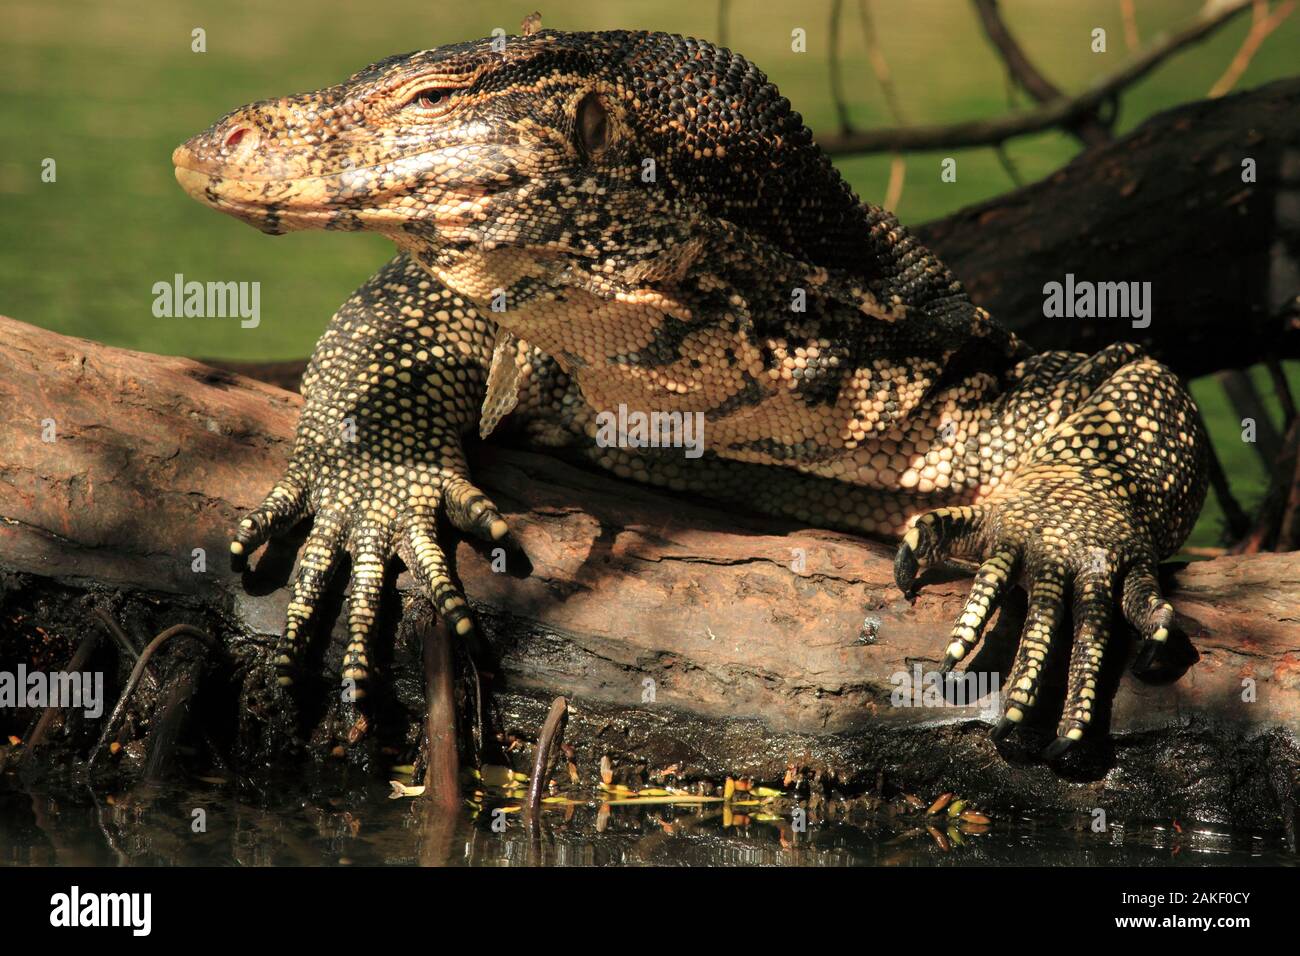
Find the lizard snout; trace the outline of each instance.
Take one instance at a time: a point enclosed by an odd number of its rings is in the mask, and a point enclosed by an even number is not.
[[[254,124],[238,118],[233,118],[191,138],[175,149],[172,155],[173,165],[177,168],[212,174],[227,168],[245,166],[256,156],[261,139],[260,133]]]

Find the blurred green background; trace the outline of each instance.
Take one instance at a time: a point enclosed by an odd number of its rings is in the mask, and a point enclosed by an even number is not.
[[[513,33],[536,2],[431,3],[426,0],[283,0],[279,2],[166,0],[4,0],[0,15],[0,312],[59,331],[153,352],[245,359],[305,357],[335,307],[391,253],[387,242],[369,235],[308,233],[272,238],[193,203],[175,184],[169,159],[173,147],[243,102],[329,85],[385,55],[489,34],[498,25]],[[1005,75],[966,0],[873,0],[874,21],[907,117],[912,123],[937,123],[1000,115],[1009,109]],[[830,0],[803,3],[730,0],[726,41],[767,70],[815,131],[836,126],[827,81]],[[1044,73],[1067,92],[1080,90],[1127,59],[1120,0],[1002,0],[1003,17]],[[1250,24],[1249,12],[1205,41],[1178,54],[1124,95],[1118,128],[1127,130],[1156,111],[1203,96],[1231,61]],[[541,5],[545,26],[560,29],[646,28],[718,39],[718,0],[549,0]],[[923,222],[1014,187],[992,150],[958,151],[958,182],[941,183],[936,154],[913,155],[897,212],[905,223]],[[236,319],[156,319],[151,286],[179,272],[189,279],[261,282],[261,325],[245,330]],[[848,0],[840,36],[845,91],[855,125],[894,125],[867,59],[856,3]],[[1248,506],[1263,490],[1265,473],[1215,386],[1198,381],[1196,390],[1235,488]],[[1236,88],[1243,89],[1293,73],[1300,44],[1300,16],[1293,16],[1265,42]],[[1007,152],[1026,183],[1049,173],[1078,152],[1074,139],[1053,132],[1010,142]],[[1202,0],[1136,0],[1136,21],[1143,44],[1194,16]],[[843,159],[841,168],[862,197],[882,201],[888,179],[889,157]],[[1214,544],[1220,517],[1212,501],[1193,543]],[[807,30],[808,52],[792,53],[789,35],[796,26]],[[1108,52],[1090,52],[1090,30],[1107,28]],[[191,30],[205,29],[207,52],[191,52]],[[57,161],[57,182],[41,182],[42,160]]]

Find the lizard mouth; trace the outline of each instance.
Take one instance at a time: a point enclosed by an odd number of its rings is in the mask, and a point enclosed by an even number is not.
[[[231,178],[178,163],[174,166],[175,178],[186,193],[199,202],[253,225],[265,232],[276,234],[299,229],[325,228],[336,222],[340,228],[349,216],[356,217],[366,210],[350,210],[331,206],[320,199],[324,194],[325,181],[321,179],[277,182]]]
[[[358,167],[320,175],[283,178],[253,177],[205,160],[183,145],[173,152],[174,175],[182,189],[194,199],[270,234],[309,229],[399,231],[416,216],[444,228],[465,227],[483,216],[491,198],[517,185],[513,181],[488,184],[464,183],[440,187],[435,196],[422,196],[418,204],[411,201],[412,187],[400,177],[384,176],[385,167]],[[378,188],[373,183],[386,178],[396,183],[390,189]]]

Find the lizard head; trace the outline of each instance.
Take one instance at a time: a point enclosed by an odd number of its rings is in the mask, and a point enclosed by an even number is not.
[[[507,282],[530,276],[551,282],[577,265],[611,274],[630,269],[644,279],[664,269],[678,269],[711,224],[726,223],[806,261],[827,265],[849,247],[848,231],[863,241],[861,207],[795,112],[763,74],[741,57],[705,42],[655,32],[542,33],[486,39],[393,57],[366,68],[343,83],[316,92],[257,102],[233,111],[174,151],[175,176],[191,196],[273,234],[308,228],[376,231],[388,235],[430,267],[447,269],[454,288],[456,262],[496,251]]]

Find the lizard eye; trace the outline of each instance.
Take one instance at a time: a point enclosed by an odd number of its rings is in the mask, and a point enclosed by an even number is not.
[[[597,156],[607,147],[610,137],[608,114],[604,105],[595,93],[588,93],[579,103],[577,113],[576,133],[579,145],[589,156]]]
[[[442,112],[448,108],[451,97],[451,90],[431,87],[418,90],[407,100],[406,106],[428,111]]]

